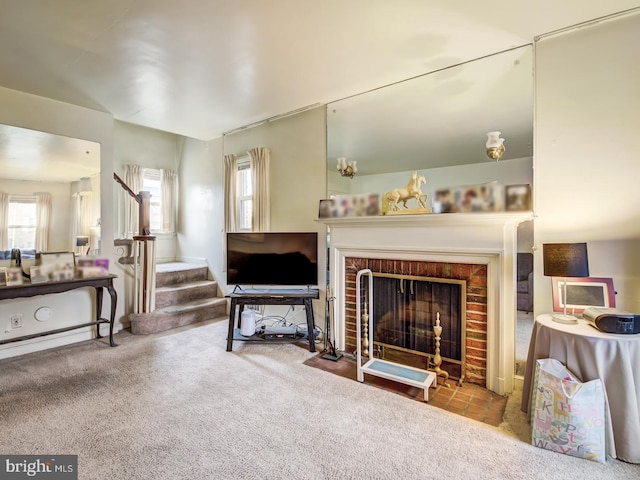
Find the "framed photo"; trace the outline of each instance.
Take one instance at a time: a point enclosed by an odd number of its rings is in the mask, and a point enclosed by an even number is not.
[[[456,203],[455,192],[451,189],[440,189],[435,192],[435,197],[433,205],[433,213],[452,213],[457,211],[457,207]]]
[[[566,278],[567,293],[566,294],[566,304],[567,310],[576,313],[582,313],[586,308],[593,307],[605,307],[603,308],[615,307],[615,292],[612,278],[586,277],[588,278]],[[552,286],[553,308],[555,312],[563,311],[565,306],[564,291],[565,278],[560,277],[552,277]]]
[[[38,254],[38,265],[56,265],[62,267],[68,267],[75,268],[75,254],[72,252],[43,252]]]
[[[6,270],[6,285],[9,286],[17,285],[21,285],[23,282],[22,267],[8,267]]]
[[[526,184],[520,185],[509,185],[505,187],[505,207],[507,211],[524,211],[531,210],[531,190],[530,185]]]
[[[43,267],[39,266],[31,266],[30,269],[30,279],[31,283],[40,283],[45,282],[48,280],[47,275],[43,271]]]
[[[319,218],[327,218],[331,217],[334,202],[333,199],[321,199],[319,202]]]
[[[50,281],[60,281],[73,279],[75,275],[75,254],[72,252],[41,252],[37,257],[36,266],[40,267],[38,274]]]

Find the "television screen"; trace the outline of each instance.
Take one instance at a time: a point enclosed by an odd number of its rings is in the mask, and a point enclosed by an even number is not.
[[[318,270],[317,266],[318,248],[317,232],[245,232],[241,233],[227,233],[227,285],[273,285],[304,286],[317,285]]]

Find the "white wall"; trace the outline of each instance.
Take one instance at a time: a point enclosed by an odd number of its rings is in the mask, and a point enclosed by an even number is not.
[[[638,86],[640,63],[633,51],[640,43],[640,15],[636,14],[541,40],[536,45],[535,193],[536,279],[535,309],[538,314],[552,309],[550,279],[542,275],[542,244],[552,242],[588,242],[590,276],[612,277],[617,291],[617,307],[640,313],[640,163],[639,159],[640,149],[640,96]]]
[[[224,189],[222,151],[222,138],[214,139],[207,142],[189,138],[185,141],[180,164],[179,179],[179,188],[182,193],[179,208],[178,218],[177,255],[180,260],[208,264],[216,280],[221,281],[225,278],[222,261],[224,221],[224,208],[223,195]]]
[[[109,114],[95,111],[17,91],[0,87],[0,123],[98,142],[101,146],[101,170],[103,174],[100,181],[102,229],[103,238],[113,238],[113,179],[111,173],[113,169],[113,117]],[[93,292],[88,289],[80,289],[72,292],[20,300],[4,300],[0,302],[0,338],[6,338],[55,328],[92,318],[94,309]],[[16,355],[67,343],[92,338],[92,333],[87,328],[46,337],[0,346],[0,358]],[[53,317],[49,321],[42,323],[35,320],[33,314],[39,306],[50,306],[53,310]],[[23,328],[11,331],[9,316],[15,313],[23,314]],[[103,256],[110,259],[112,265],[114,260],[112,243],[103,241]],[[120,302],[116,314],[118,320],[122,319],[124,311]],[[118,293],[122,293],[121,278],[115,280],[115,286]],[[103,308],[106,312],[109,307],[108,294]]]
[[[241,156],[253,147],[267,147],[270,151],[271,231],[319,231],[319,262],[321,266],[326,264],[325,225],[317,223],[319,200],[326,197],[326,170],[325,166],[326,150],[325,133],[326,117],[325,108],[321,107],[292,116],[273,121],[207,142],[201,142],[190,139],[185,143],[181,168],[181,189],[183,193],[180,209],[180,232],[178,242],[178,257],[188,259],[205,258],[223,291],[227,291],[223,251],[224,213],[224,178],[223,155],[231,153]],[[314,304],[316,323],[323,326],[324,311],[325,269],[319,268],[319,283],[322,299]]]

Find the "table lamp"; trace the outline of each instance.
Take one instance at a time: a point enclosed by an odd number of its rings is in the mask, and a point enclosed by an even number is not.
[[[577,317],[567,314],[567,277],[589,277],[587,249],[586,243],[552,243],[550,244],[543,244],[543,253],[544,275],[554,277],[564,277],[562,301],[564,308],[563,314],[554,314],[552,318],[554,321],[562,323],[577,323]]]

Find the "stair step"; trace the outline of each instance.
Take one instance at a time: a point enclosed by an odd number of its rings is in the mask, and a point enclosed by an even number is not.
[[[131,322],[131,333],[138,335],[145,335],[164,331],[183,326],[208,320],[212,320],[218,318],[226,317],[227,302],[225,298],[216,297],[210,299],[198,300],[182,304],[178,304],[158,309],[151,313],[145,314],[130,314],[129,318]]]
[[[144,335],[163,331],[195,323],[227,316],[227,299],[218,296],[218,286],[216,281],[209,279],[209,270],[206,265],[173,262],[156,265],[156,310],[150,313],[130,314],[131,332],[138,335]]]
[[[202,265],[179,263],[173,263],[171,264],[158,264],[156,267],[156,288],[198,281],[209,280],[209,270],[206,265]]]
[[[161,308],[157,308],[154,313],[163,314],[173,314],[187,312],[203,308],[222,306],[226,309],[227,301],[225,298],[217,297],[212,298],[202,299],[166,306]]]
[[[192,282],[156,288],[156,308],[160,308],[174,304],[187,302],[200,299],[207,299],[217,297],[218,291],[217,282],[210,280],[202,280]]]

